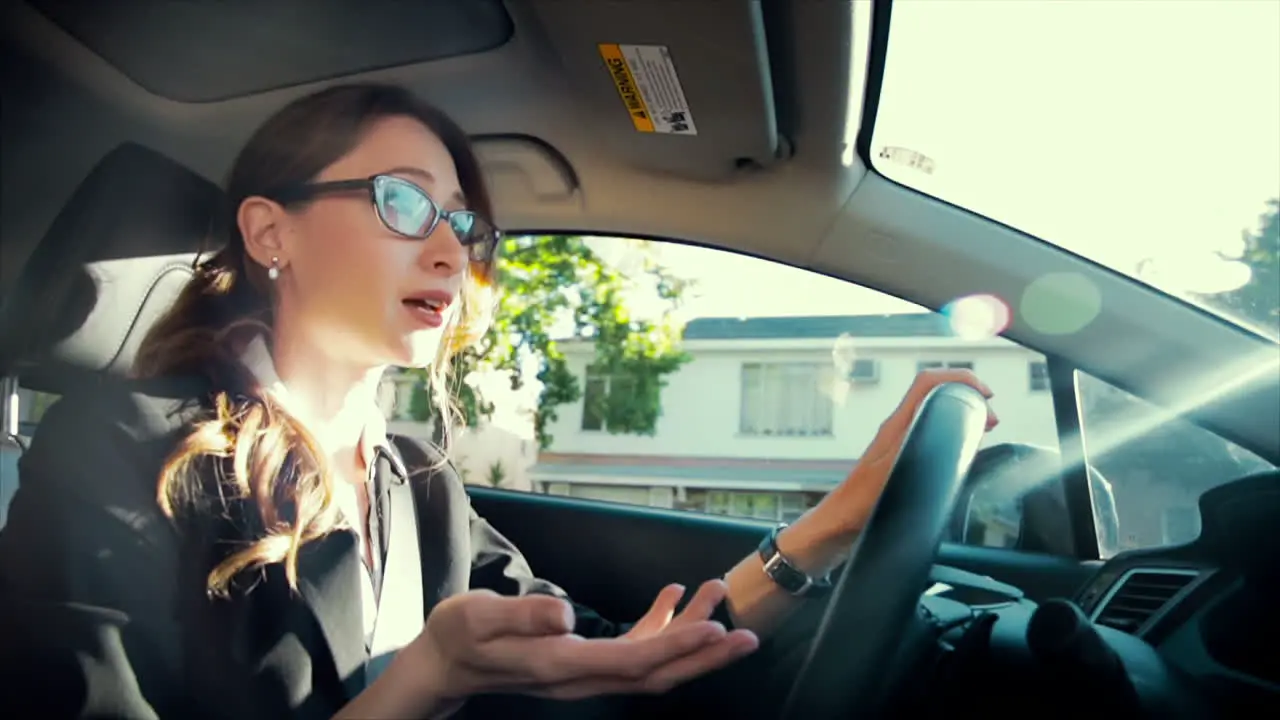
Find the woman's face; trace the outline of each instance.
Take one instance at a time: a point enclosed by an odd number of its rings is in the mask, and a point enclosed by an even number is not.
[[[266,266],[277,256],[282,267],[276,283],[279,302],[277,321],[332,358],[367,367],[386,365],[425,366],[434,360],[444,334],[458,316],[461,293],[468,269],[468,255],[447,222],[440,221],[426,240],[408,238],[394,233],[382,223],[367,192],[325,194],[291,212],[272,211],[278,222],[279,253],[264,258]],[[394,116],[375,122],[352,151],[325,169],[314,182],[362,179],[378,174],[390,174],[409,180],[426,191],[444,211],[466,207],[453,160],[440,138],[416,120]],[[439,304],[434,310],[423,301]]]

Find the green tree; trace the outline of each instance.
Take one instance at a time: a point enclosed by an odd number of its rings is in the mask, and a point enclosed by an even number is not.
[[[1251,278],[1247,284],[1236,290],[1206,298],[1208,302],[1225,311],[1248,320],[1280,339],[1280,197],[1267,202],[1266,210],[1259,220],[1257,230],[1243,230],[1244,251],[1239,259],[1251,269]]]
[[[501,488],[506,480],[506,471],[505,467],[501,461],[496,461],[489,466],[487,478],[489,485],[495,488]]]
[[[546,448],[553,439],[547,430],[558,416],[557,407],[580,400],[584,388],[568,366],[560,344],[566,340],[594,340],[593,371],[624,381],[626,392],[610,392],[603,400],[604,426],[611,433],[652,435],[661,414],[660,395],[669,375],[690,359],[680,348],[680,328],[672,318],[691,282],[675,277],[657,262],[649,242],[620,239],[608,241],[629,244],[635,268],[607,261],[582,237],[569,235],[513,236],[504,239],[498,263],[500,290],[494,323],[481,342],[454,357],[452,372],[454,390],[465,424],[473,427],[494,412],[493,404],[465,379],[476,370],[495,370],[509,376],[512,390],[520,390],[529,382],[529,372],[542,384],[533,421],[540,447]],[[628,302],[633,292],[654,295],[660,301],[656,318],[638,315]],[[410,412],[418,420],[430,419],[423,413],[435,405],[429,394]]]

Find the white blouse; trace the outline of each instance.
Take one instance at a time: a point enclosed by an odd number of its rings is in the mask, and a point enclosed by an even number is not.
[[[370,637],[374,631],[378,614],[378,604],[369,562],[370,553],[367,526],[361,513],[359,500],[360,488],[349,482],[337,482],[333,488],[336,503],[343,518],[354,529],[359,540],[359,552],[366,571],[361,574],[361,608],[365,637]],[[264,391],[302,423],[307,420],[289,407],[288,390],[278,375],[265,340],[260,336],[249,343],[240,358],[243,365],[255,376]],[[376,404],[371,404],[369,418],[359,442],[360,457],[366,472],[373,463],[378,446],[388,446],[385,419]]]

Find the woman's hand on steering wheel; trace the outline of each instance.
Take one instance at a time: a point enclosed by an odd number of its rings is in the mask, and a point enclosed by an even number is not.
[[[917,411],[925,398],[935,388],[946,383],[960,383],[974,388],[990,401],[993,391],[969,369],[928,369],[919,373],[895,410],[882,424],[878,432],[848,476],[834,489],[804,518],[796,523],[810,523],[823,529],[821,536],[831,536],[835,546],[845,548],[865,525],[883,490]],[[986,431],[992,430],[1000,421],[989,407]]]

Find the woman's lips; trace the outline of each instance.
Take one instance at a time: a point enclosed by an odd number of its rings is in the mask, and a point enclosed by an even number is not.
[[[409,299],[402,302],[403,307],[405,308],[414,324],[426,329],[439,328],[444,324],[444,317],[442,312],[435,310],[432,306],[425,302]]]
[[[445,315],[455,298],[453,293],[439,289],[419,290],[402,299],[402,303],[415,324],[423,328],[437,328],[443,325],[445,320]]]

